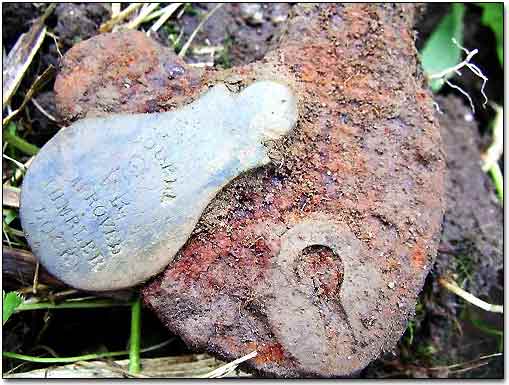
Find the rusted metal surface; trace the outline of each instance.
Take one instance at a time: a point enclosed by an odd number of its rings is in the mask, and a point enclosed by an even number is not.
[[[226,72],[205,71],[199,82],[171,99],[171,91],[155,89],[152,94],[167,94],[169,103],[159,108],[168,108],[192,100],[209,85],[221,82],[240,88],[260,79],[280,80],[293,87],[300,101],[298,126],[286,139],[271,144],[272,164],[237,178],[218,195],[205,212],[190,239],[165,271],[143,289],[145,304],[152,308],[171,331],[178,334],[192,347],[231,360],[257,349],[258,355],[245,366],[268,376],[348,376],[358,371],[383,352],[391,349],[402,333],[435,256],[443,212],[444,161],[440,136],[432,105],[418,62],[411,29],[414,9],[412,5],[372,5],[304,4],[295,7],[281,46],[262,61]],[[95,105],[59,97],[62,107],[75,103],[81,115],[102,112],[94,91]],[[64,75],[69,83],[99,84],[85,73],[68,68]],[[113,103],[110,111],[150,111],[147,105],[132,99],[123,106]],[[65,107],[60,109],[69,121],[78,116]],[[115,67],[108,67],[100,78],[116,76]],[[101,61],[102,49],[89,56]],[[73,54],[80,56],[79,44]]]
[[[67,122],[86,117],[101,116],[111,113],[132,112],[155,112],[167,110],[175,105],[167,105],[169,98],[176,100],[180,96],[189,94],[199,83],[196,71],[186,67],[184,62],[169,48],[163,47],[140,31],[128,31],[122,33],[102,34],[78,44],[67,52],[62,61],[60,74],[55,83],[56,104],[59,115]]]

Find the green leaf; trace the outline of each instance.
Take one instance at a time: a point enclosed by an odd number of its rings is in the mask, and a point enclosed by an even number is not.
[[[427,76],[438,73],[457,64],[461,61],[461,52],[460,48],[453,44],[452,39],[455,38],[458,44],[462,45],[463,37],[463,17],[465,12],[465,8],[463,4],[454,3],[451,7],[450,11],[440,22],[426,42],[421,52],[421,60],[424,71]],[[443,84],[441,80],[437,79],[430,82],[430,86],[433,92],[437,92]]]
[[[4,222],[8,225],[17,217],[17,213],[15,210],[9,209],[3,209]]]
[[[23,301],[23,300],[20,294],[16,292],[10,292],[6,294],[3,290],[3,326],[10,317],[16,310],[16,309]]]
[[[503,66],[503,3],[480,3],[475,5],[477,5],[483,9],[483,12],[481,22],[484,26],[491,28],[494,33],[496,41],[496,45],[497,55],[502,66]]]

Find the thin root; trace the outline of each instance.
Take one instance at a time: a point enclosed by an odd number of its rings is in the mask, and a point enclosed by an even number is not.
[[[458,86],[454,85],[447,80],[447,78],[454,74],[461,76],[460,69],[466,67],[471,70],[474,74],[483,80],[483,83],[480,91],[484,99],[482,106],[485,108],[488,102],[487,94],[486,96],[485,91],[485,87],[488,79],[479,68],[475,64],[471,63],[472,58],[478,53],[478,48],[471,51],[463,47],[459,44],[456,39],[453,38],[452,41],[456,46],[466,53],[466,57],[463,61],[452,67],[446,69],[436,74],[433,74],[428,77],[429,80],[441,80],[448,85],[453,88],[458,90],[468,98],[473,113],[475,113],[473,102],[471,98],[466,91],[465,91]]]

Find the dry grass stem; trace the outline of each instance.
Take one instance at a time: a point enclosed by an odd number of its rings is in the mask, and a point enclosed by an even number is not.
[[[498,313],[503,313],[503,305],[494,305],[486,302],[478,298],[464,290],[458,286],[454,283],[449,281],[442,277],[438,279],[439,284],[450,291],[464,299],[466,301],[486,311]]]
[[[111,3],[111,17],[113,18],[120,14],[121,8],[121,3]]]
[[[146,17],[151,13],[158,7],[160,3],[150,3],[150,5],[148,5],[144,6],[137,17],[133,20],[127,24],[126,28],[129,29],[135,29],[141,24],[145,21]]]
[[[196,36],[197,34],[210,17],[220,8],[221,8],[223,4],[218,4],[215,8],[204,17],[195,29],[191,34],[189,38],[182,48],[178,55],[180,57],[184,57],[186,54],[189,47]]]
[[[45,116],[50,120],[54,122],[58,122],[58,121],[54,116],[49,113],[39,104],[35,98],[32,98],[31,101],[38,110]]]
[[[233,371],[237,368],[239,364],[252,358],[258,355],[256,350],[250,353],[233,361],[222,366],[214,370],[213,371],[202,376],[199,378],[219,378],[225,376]]]
[[[148,34],[154,33],[166,23],[166,22],[183,3],[174,3],[167,6],[160,11],[157,12],[161,12],[159,19],[155,22],[147,33]]]
[[[46,27],[37,24],[32,27],[30,31],[22,35],[18,40],[10,52],[3,64],[3,97],[2,101],[4,110],[17,90],[25,73],[43,42],[46,32]]]
[[[46,70],[39,76],[35,80],[30,87],[28,91],[25,96],[23,101],[19,108],[10,113],[7,117],[3,119],[3,126],[6,126],[26,105],[35,94],[54,76],[56,72],[55,68],[50,64]]]
[[[115,16],[113,17],[108,21],[104,23],[100,26],[99,31],[102,33],[111,31],[113,28],[115,26],[123,21],[127,18],[139,8],[142,6],[142,3],[132,3],[125,9]]]

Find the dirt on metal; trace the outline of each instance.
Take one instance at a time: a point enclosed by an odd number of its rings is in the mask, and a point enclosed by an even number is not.
[[[164,49],[153,44],[151,53],[136,33],[103,35],[75,46],[67,55],[63,72],[55,85],[60,114],[68,121],[91,115],[103,115],[115,112],[148,112],[166,110],[190,102],[211,85],[221,82],[238,91],[257,80],[282,81],[294,89],[299,101],[299,122],[291,134],[270,146],[271,165],[245,174],[232,181],[210,204],[187,243],[164,272],[143,288],[144,303],[155,311],[163,323],[193,348],[231,360],[256,350],[258,355],[243,365],[266,376],[291,377],[331,377],[353,375],[397,342],[414,310],[415,301],[436,254],[444,208],[444,158],[438,125],[434,116],[432,100],[418,62],[412,30],[415,9],[413,5],[370,5],[306,4],[294,6],[281,45],[258,62],[224,71],[193,72],[175,57],[160,58]],[[184,74],[177,79],[169,79],[162,63],[182,67]],[[127,59],[109,45],[129,44]],[[72,90],[89,90],[85,98]],[[128,77],[130,88],[123,83]]]
[[[68,122],[87,117],[103,116],[111,113],[134,112],[157,112],[167,110],[175,106],[179,96],[187,95],[193,92],[199,84],[199,78],[195,72],[186,68],[184,61],[169,48],[160,45],[140,31],[128,31],[120,33],[102,34],[78,44],[68,51],[61,62],[61,71],[55,82],[55,98],[58,114]],[[171,99],[170,105],[165,105]]]

